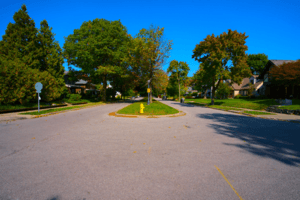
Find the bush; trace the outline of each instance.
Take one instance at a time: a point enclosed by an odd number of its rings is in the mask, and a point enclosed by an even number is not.
[[[239,94],[233,98],[238,99],[242,98],[241,97],[241,95]]]
[[[186,96],[185,99],[193,99],[193,97],[189,95],[190,96]]]
[[[190,95],[193,96],[198,96],[198,93],[196,92],[194,92]]]
[[[79,94],[70,94],[69,96],[69,100],[73,101],[77,101],[81,99],[81,95]]]

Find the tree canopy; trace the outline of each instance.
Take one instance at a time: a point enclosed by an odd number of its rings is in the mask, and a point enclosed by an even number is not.
[[[65,38],[64,51],[64,55],[68,62],[68,64],[80,68],[82,72],[92,77],[94,83],[102,82],[104,91],[103,94],[103,101],[106,101],[106,91],[107,81],[109,81],[110,76],[117,74],[121,75],[125,73],[128,66],[127,59],[129,53],[128,48],[130,41],[130,36],[127,32],[126,27],[122,25],[120,21],[110,21],[103,19],[95,19],[92,21],[84,22],[79,29],[75,29],[74,33]]]
[[[190,69],[187,63],[182,61],[179,62],[175,60],[172,60],[167,70],[168,73],[171,73],[170,78],[171,80],[175,80],[177,82],[178,86],[178,97],[180,100],[180,85],[188,79],[187,75]]]
[[[41,30],[36,29],[33,19],[28,15],[26,6],[22,5],[21,9],[14,14],[13,18],[16,23],[9,23],[0,43],[0,61],[1,75],[5,78],[1,78],[1,93],[0,102],[7,103],[14,103],[18,101],[24,104],[37,97],[36,95],[34,86],[36,82],[40,81],[44,86],[41,95],[43,100],[48,101],[59,98],[63,91],[65,86],[64,85],[63,75],[64,69],[62,65],[63,59],[59,45],[54,39],[54,35],[46,20],[41,21]]]
[[[257,75],[261,74],[262,73],[264,68],[268,61],[268,56],[264,54],[251,54],[249,55],[248,56],[247,63],[249,66],[251,70],[252,74]]]
[[[291,85],[295,86],[296,85],[300,86],[300,60],[298,60],[294,62],[283,63],[282,65],[272,67],[269,73],[270,73],[270,78],[272,78],[272,82],[273,82],[279,85],[283,85],[287,86]]]
[[[215,92],[219,85],[222,80],[229,79],[239,84],[241,83],[243,78],[251,76],[251,71],[247,63],[247,56],[245,52],[248,48],[245,44],[247,36],[243,33],[238,33],[237,31],[233,31],[229,29],[227,34],[226,32],[220,35],[215,37],[214,34],[207,36],[204,40],[197,44],[193,52],[192,58],[193,58],[200,63],[200,70],[202,70],[202,77],[209,77],[210,81],[205,78],[205,82],[208,84],[211,82],[213,87],[211,104],[214,105],[214,100]]]
[[[146,80],[150,80],[150,88],[152,88],[154,77],[159,71],[165,63],[167,58],[169,57],[172,44],[172,41],[167,41],[169,40],[164,39],[163,34],[165,29],[163,28],[156,27],[152,25],[147,29],[141,29],[140,31],[134,39],[133,45],[133,49],[131,53],[131,62],[133,69],[141,78],[145,85],[147,84]],[[152,90],[150,96],[150,103],[152,103]]]

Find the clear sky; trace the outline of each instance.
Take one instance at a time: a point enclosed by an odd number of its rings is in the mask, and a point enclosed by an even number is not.
[[[102,18],[112,21],[120,19],[122,24],[127,27],[128,33],[134,36],[143,28],[147,28],[152,24],[165,28],[165,38],[173,41],[171,55],[167,63],[174,59],[187,62],[190,68],[189,76],[196,72],[200,64],[191,58],[195,45],[199,43],[208,35],[214,34],[218,35],[231,29],[243,33],[245,32],[248,37],[246,41],[248,48],[247,54],[265,53],[269,59],[295,60],[300,59],[300,1],[293,0],[253,1],[238,0],[220,1],[216,0],[212,1],[207,0],[203,1],[191,0],[180,1],[176,0],[94,0],[0,0],[0,32],[1,36],[5,34],[5,30],[9,22],[14,23],[13,14],[20,9],[22,4],[26,5],[29,16],[35,21],[37,29],[42,20],[46,19],[56,35],[55,38],[63,48],[64,38],[73,33],[73,29],[78,29],[84,21],[88,21],[97,18]],[[168,64],[162,67],[165,71],[168,67]],[[67,63],[63,65],[68,69]]]

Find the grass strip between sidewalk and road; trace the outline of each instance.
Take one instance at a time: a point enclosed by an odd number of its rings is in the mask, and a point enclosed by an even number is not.
[[[264,112],[252,111],[244,111],[243,113],[255,115],[277,115],[273,113]]]
[[[162,115],[174,114],[179,113],[179,111],[167,105],[153,99],[151,104],[149,105],[147,105],[147,98],[145,98],[140,101],[134,103],[122,109],[117,112],[119,114],[140,115]],[[140,104],[143,103],[144,107],[144,113],[142,114],[140,112]]]
[[[20,113],[18,114],[27,115],[39,115],[51,113],[56,112],[68,110],[81,108],[86,107],[98,105],[101,105],[105,103],[102,102],[99,102],[95,103],[90,103],[78,106],[74,106],[59,108],[51,109],[47,110],[43,110],[39,112],[38,111],[30,112]]]

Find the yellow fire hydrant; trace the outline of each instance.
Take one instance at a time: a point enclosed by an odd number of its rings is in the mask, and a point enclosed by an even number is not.
[[[143,104],[141,102],[140,107],[140,113],[144,113],[143,110],[145,108]]]

